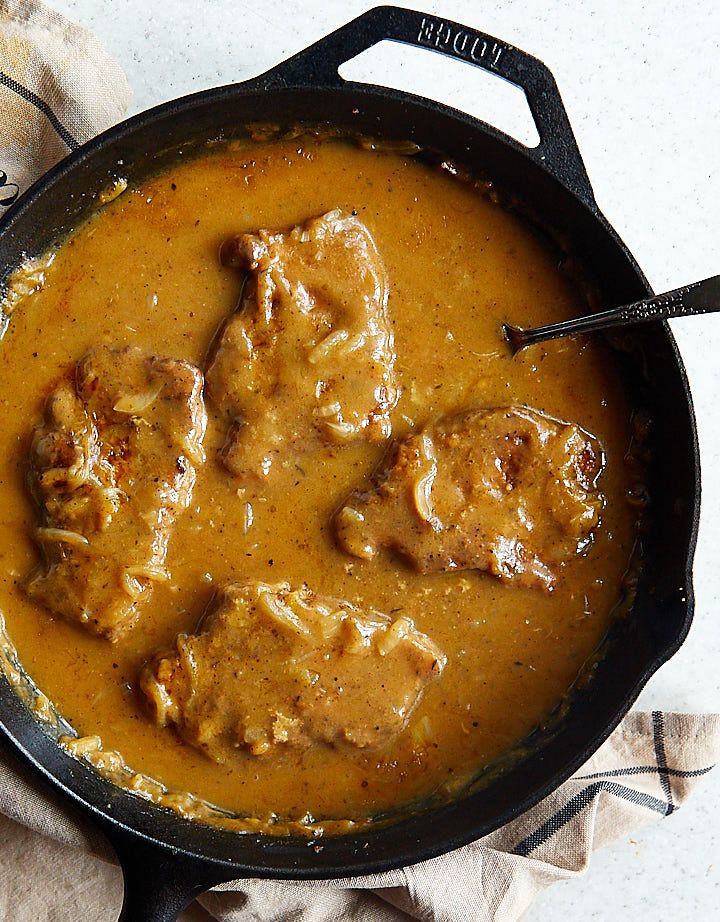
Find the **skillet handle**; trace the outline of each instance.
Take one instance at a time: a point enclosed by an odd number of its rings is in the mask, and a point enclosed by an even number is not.
[[[124,884],[123,904],[118,922],[176,922],[179,915],[196,897],[216,885],[237,878],[237,873],[210,866],[181,853],[175,853],[143,840],[134,835],[123,835],[114,827],[108,834],[119,860],[123,874]]]
[[[536,58],[491,36],[449,20],[411,10],[381,5],[368,11],[262,75],[256,82],[266,89],[293,87],[338,87],[346,84],[337,71],[340,66],[379,42],[386,39],[429,49],[478,66],[505,79],[523,90],[536,125],[540,141],[538,147],[524,149],[529,156],[551,173],[593,210],[597,209],[591,185],[554,78],[546,66]],[[508,143],[518,147],[518,142],[503,134]]]

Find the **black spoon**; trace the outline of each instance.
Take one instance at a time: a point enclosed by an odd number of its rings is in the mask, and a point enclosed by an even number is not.
[[[579,333],[586,333],[648,321],[703,314],[720,311],[720,276],[715,276],[651,298],[591,315],[529,329],[523,329],[507,324],[501,325],[504,338],[509,342],[513,355],[528,346],[543,341]]]

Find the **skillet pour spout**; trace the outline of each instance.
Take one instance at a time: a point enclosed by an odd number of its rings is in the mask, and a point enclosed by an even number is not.
[[[170,101],[124,122],[77,149],[39,181],[12,209],[0,225],[0,258],[9,271],[27,255],[39,254],[92,211],[95,196],[121,163],[129,183],[139,183],[192,142],[236,135],[240,127],[271,120],[289,126],[327,124],[339,130],[394,141],[410,141],[466,168],[471,175],[488,175],[536,214],[551,215],[554,233],[573,240],[574,255],[601,284],[603,303],[624,304],[649,298],[653,293],[629,251],[599,211],[553,76],[542,63],[511,45],[468,26],[412,10],[378,6],[258,78]],[[579,683],[566,710],[526,756],[445,804],[428,806],[395,822],[323,840],[322,849],[309,848],[306,840],[235,833],[185,819],[112,784],[84,763],[72,758],[32,715],[6,679],[0,679],[0,731],[33,770],[102,829],[115,848],[125,874],[124,922],[171,922],[191,899],[214,884],[237,878],[328,879],[375,873],[429,859],[478,839],[527,810],[569,777],[611,733],[654,671],[679,648],[689,629],[693,610],[692,563],[698,524],[700,488],[698,445],[691,397],[681,359],[667,323],[633,327],[623,341],[621,358],[626,389],[651,420],[647,482],[651,521],[642,538],[643,567],[633,588],[631,611],[614,625],[589,681]],[[541,139],[537,148],[527,148],[490,126],[452,108],[396,90],[345,81],[338,75],[338,66],[385,38],[465,61],[509,81],[524,90]]]

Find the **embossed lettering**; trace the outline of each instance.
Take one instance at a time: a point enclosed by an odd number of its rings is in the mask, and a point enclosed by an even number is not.
[[[423,46],[438,48],[446,48],[458,57],[476,63],[486,62],[491,67],[496,67],[499,63],[504,50],[503,46],[496,42],[489,45],[488,41],[480,35],[461,29],[457,29],[442,20],[433,20],[423,16],[417,38],[417,42]]]
[[[469,37],[466,31],[459,31],[455,36],[453,43],[453,49],[455,53],[461,56],[464,56],[466,47]]]
[[[428,21],[425,17],[423,17],[417,39],[418,43],[426,45],[432,43],[433,25],[432,21]]]
[[[439,47],[441,43],[445,45],[449,43],[452,33],[451,29],[445,22],[439,22],[437,26],[435,42],[435,46]]]
[[[481,61],[485,55],[487,47],[487,42],[477,37],[474,42],[470,51],[470,59],[475,62]]]

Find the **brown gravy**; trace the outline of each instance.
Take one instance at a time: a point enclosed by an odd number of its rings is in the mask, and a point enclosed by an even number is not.
[[[512,360],[497,331],[502,320],[528,325],[568,318],[586,308],[583,293],[558,269],[558,257],[520,218],[467,183],[405,156],[359,148],[345,141],[298,140],[236,143],[175,166],[106,204],[60,246],[40,290],[18,301],[0,349],[0,574],[0,607],[24,668],[80,735],[97,734],[130,765],[167,785],[245,815],[327,819],[371,816],[457,785],[512,748],[556,709],[609,627],[635,540],[635,515],[626,497],[634,482],[625,458],[630,439],[630,412],[608,354],[593,340],[564,340],[530,349]],[[134,345],[203,366],[217,328],[237,306],[238,273],[220,267],[218,244],[235,233],[290,226],[335,208],[357,212],[373,236],[389,278],[388,308],[394,335],[400,396],[390,418],[398,437],[438,416],[481,407],[524,405],[579,425],[596,436],[606,453],[602,487],[606,502],[592,546],[565,567],[553,593],[511,586],[476,571],[418,574],[387,552],[365,561],[342,552],[335,543],[332,515],[377,466],[386,447],[371,442],[319,447],[308,465],[278,472],[262,486],[244,485],[244,498],[217,458],[227,432],[210,405],[205,464],[198,472],[191,504],[174,529],[167,559],[170,582],[158,585],[134,628],[115,645],[52,616],[25,593],[25,580],[39,559],[32,537],[38,516],[26,486],[30,439],[49,391],[86,350],[99,342]],[[246,753],[219,765],[149,720],[137,693],[137,675],[152,653],[172,647],[177,632],[192,632],[216,589],[244,579],[311,585],[314,591],[394,615],[401,609],[446,653],[447,663],[396,742],[380,754],[329,746],[282,751],[261,761]]]

